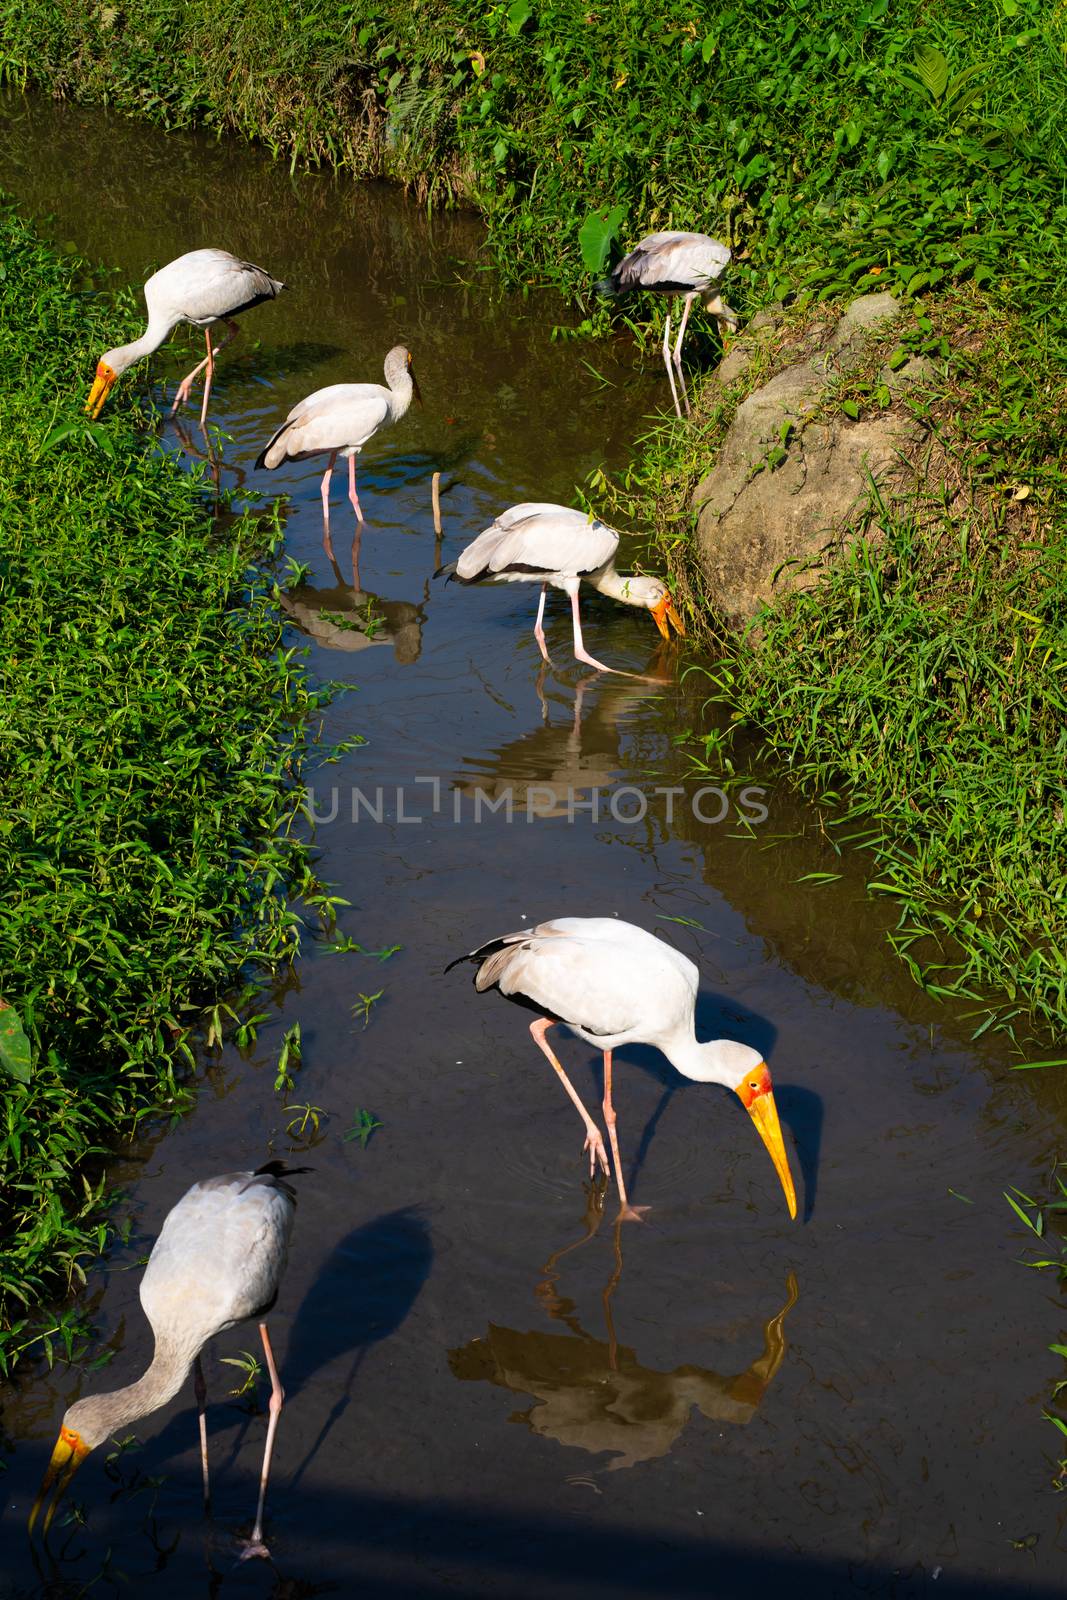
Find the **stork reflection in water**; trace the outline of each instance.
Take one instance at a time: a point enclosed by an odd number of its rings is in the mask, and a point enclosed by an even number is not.
[[[470,798],[476,806],[488,803],[495,812],[500,802],[529,819],[565,817],[573,820],[577,807],[590,805],[589,795],[609,789],[627,771],[628,759],[623,746],[640,706],[662,692],[663,657],[657,655],[643,677],[592,673],[575,683],[569,717],[553,723],[550,719],[550,700],[567,703],[562,691],[544,695],[548,666],[542,662],[535,685],[543,722],[495,748],[470,756],[450,784],[453,790]]]
[[[512,1416],[542,1437],[595,1454],[611,1452],[610,1471],[666,1456],[680,1438],[695,1408],[711,1422],[743,1427],[753,1419],[782,1364],[787,1347],[783,1322],[799,1297],[796,1276],[788,1273],[784,1303],[763,1325],[763,1351],[742,1371],[728,1375],[688,1363],[665,1372],[642,1364],[633,1348],[618,1342],[612,1303],[622,1272],[621,1220],[614,1224],[614,1265],[601,1296],[606,1337],[598,1338],[581,1327],[574,1301],[558,1293],[559,1264],[565,1256],[593,1238],[601,1225],[606,1179],[587,1184],[588,1208],[584,1235],[550,1256],[534,1293],[549,1317],[569,1331],[512,1330],[490,1323],[486,1335],[448,1353],[450,1369],[458,1379],[483,1381],[534,1398],[530,1409]]]
[[[421,652],[428,584],[424,586],[423,603],[386,599],[361,588],[356,563],[354,584],[347,584],[335,559],[330,562],[336,582],[333,586],[318,586],[302,583],[289,590],[280,591],[279,604],[290,620],[322,648],[354,653],[376,646],[392,645],[397,663],[405,666],[417,661]]]

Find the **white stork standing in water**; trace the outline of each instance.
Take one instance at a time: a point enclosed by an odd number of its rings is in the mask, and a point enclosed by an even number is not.
[[[57,1504],[89,1451],[136,1420],[162,1407],[178,1392],[192,1367],[198,1412],[205,1504],[210,1503],[204,1381],[199,1353],[210,1338],[250,1318],[257,1318],[272,1391],[255,1524],[241,1557],[269,1554],[263,1542],[263,1512],[275,1435],[284,1397],[264,1317],[275,1301],[285,1266],[295,1207],[295,1193],[284,1179],[308,1169],[287,1169],[277,1160],[261,1168],[209,1178],[194,1185],[168,1213],[141,1280],[140,1299],[156,1340],[153,1361],[140,1379],[120,1390],[84,1397],[68,1409],[29,1520],[30,1530],[54,1483],[59,1485],[43,1522],[47,1535]]]
[[[439,570],[465,584],[528,582],[540,583],[541,592],[534,632],[543,659],[549,661],[542,623],[548,586],[559,588],[571,597],[575,658],[601,671],[613,670],[591,656],[584,648],[579,611],[579,588],[583,579],[601,593],[625,603],[648,609],[664,639],[669,639],[668,619],[680,635],[686,631],[665,584],[654,578],[616,572],[614,562],[620,536],[615,530],[583,511],[550,503],[523,503],[506,510],[463,551],[456,562]]]
[[[321,485],[325,548],[332,561],[333,553],[329,527],[329,493],[333,469],[338,455],[347,457],[349,469],[349,497],[359,524],[364,522],[356,487],[355,458],[361,449],[382,427],[399,422],[409,409],[413,397],[422,402],[409,351],[401,344],[389,350],[384,363],[385,386],[371,383],[329,385],[297,403],[256,460],[255,467],[272,470],[288,460],[300,461],[327,452],[330,458]]]
[[[702,297],[706,308],[721,326],[736,332],[738,316],[722,299],[716,283],[732,259],[728,246],[704,234],[669,231],[649,234],[596,286],[603,295],[616,296],[639,290],[684,297],[684,310],[672,358],[670,347],[671,318],[668,312],[665,323],[663,354],[677,416],[682,416],[674,376],[675,369],[689,415],[690,405],[681,364],[681,350],[692,303]]]
[[[598,1164],[611,1176],[602,1135],[547,1042],[548,1029],[560,1022],[604,1054],[603,1112],[609,1135],[623,1219],[637,1220],[646,1208],[629,1205],[621,1164],[612,1091],[612,1051],[630,1043],[657,1046],[680,1073],[693,1080],[721,1084],[739,1095],[770,1155],[783,1188],[791,1218],[796,1218],[796,1198],[768,1069],[756,1049],[731,1040],[697,1041],[694,1020],[700,973],[692,961],[645,930],[616,918],[563,917],[491,940],[447,968],[469,959],[478,965],[474,984],[479,993],[495,986],[501,994],[538,1014],[529,1032],[553,1068],[583,1120],[591,1175]]]
[[[263,302],[276,297],[286,286],[259,267],[222,250],[209,248],[189,252],[168,263],[147,280],[143,288],[149,319],[145,333],[138,340],[105,353],[97,365],[95,378],[85,409],[92,418],[98,416],[116,379],[133,364],[158,349],[181,321],[205,330],[206,356],[180,383],[172,409],[172,416],[187,402],[193,381],[207,368],[200,422],[205,425],[216,356],[240,331],[235,317]],[[227,324],[227,337],[213,348],[211,327],[220,320]]]

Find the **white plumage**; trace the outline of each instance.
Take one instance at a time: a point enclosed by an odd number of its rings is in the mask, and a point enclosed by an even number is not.
[[[57,1494],[44,1520],[46,1534],[56,1507],[79,1464],[92,1449],[134,1421],[166,1404],[176,1394],[194,1367],[205,1502],[209,1501],[209,1489],[204,1386],[199,1354],[209,1339],[253,1317],[262,1319],[274,1303],[286,1263],[295,1209],[295,1193],[284,1179],[294,1174],[276,1160],[255,1171],[235,1172],[196,1183],[169,1212],[150,1255],[140,1287],[140,1299],[156,1340],[153,1360],[142,1377],[123,1389],[88,1396],[69,1407],[30,1519],[30,1528],[53,1483],[58,1482]],[[267,1554],[262,1538],[263,1509],[276,1428],[284,1397],[265,1322],[260,1319],[260,1332],[272,1388],[256,1522],[244,1555]]]
[[[666,231],[649,234],[629,253],[597,287],[605,295],[621,295],[638,290],[684,297],[685,304],[673,356],[670,350],[670,314],[666,317],[663,347],[663,354],[677,416],[681,414],[674,374],[676,370],[688,414],[690,406],[681,364],[681,350],[692,303],[700,297],[721,326],[736,330],[738,317],[721,298],[718,283],[732,259],[730,248],[706,234]]]
[[[648,608],[663,638],[669,638],[668,619],[680,634],[685,630],[666,587],[659,579],[616,572],[614,562],[620,535],[589,513],[551,503],[529,502],[508,508],[464,550],[451,568],[442,569],[464,584],[534,582],[542,586],[534,633],[544,660],[549,661],[542,623],[548,586],[560,589],[571,597],[575,658],[603,671],[611,670],[586,652],[581,629],[578,596],[582,579],[602,593],[627,604]]]
[[[172,409],[173,415],[186,403],[193,382],[202,370],[207,369],[200,425],[205,423],[216,355],[239,332],[235,317],[278,294],[286,287],[263,269],[222,250],[210,248],[189,252],[172,261],[151,276],[143,286],[149,322],[142,338],[107,352],[100,360],[85,411],[97,417],[115,380],[136,361],[158,349],[181,321],[205,330],[207,355],[179,385]],[[213,348],[209,330],[218,321],[226,321],[229,336]]]
[[[705,234],[677,231],[661,231],[646,236],[616,266],[608,280],[615,293],[623,293],[637,288],[664,293],[716,293],[712,286],[721,277],[731,260],[731,251],[726,245]]]
[[[141,1304],[154,1330],[170,1343],[188,1348],[190,1363],[208,1339],[258,1314],[273,1303],[284,1271],[294,1215],[292,1194],[273,1173],[238,1172],[197,1182],[169,1212],[150,1255],[140,1287]]]
[[[383,366],[387,384],[333,384],[311,394],[296,404],[258,457],[255,467],[273,470],[288,460],[300,461],[318,454],[329,453],[329,462],[321,484],[325,547],[333,558],[329,529],[329,490],[333,468],[339,455],[349,459],[349,497],[359,522],[364,522],[356,488],[355,455],[384,426],[396,423],[407,413],[413,397],[421,398],[412,367],[412,358],[405,346],[396,346],[388,352]]]
[[[622,1173],[611,1090],[612,1052],[631,1042],[657,1046],[681,1074],[698,1081],[717,1083],[735,1091],[747,1108],[774,1162],[793,1218],[796,1214],[795,1193],[784,1146],[769,1073],[757,1050],[732,1040],[697,1042],[694,1022],[700,972],[692,961],[647,931],[620,919],[563,917],[492,940],[463,958],[479,965],[474,984],[479,992],[492,988],[541,1014],[529,1029],[583,1118],[591,1173],[597,1161],[610,1174],[603,1138],[546,1041],[547,1031],[558,1021],[604,1053],[604,1114],[608,1128],[623,1216],[639,1214],[629,1205]]]

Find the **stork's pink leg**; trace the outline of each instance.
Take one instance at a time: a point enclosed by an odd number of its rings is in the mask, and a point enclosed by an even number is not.
[[[545,609],[548,584],[542,584],[534,632],[542,656],[545,662],[552,665],[547,651],[546,642],[543,626],[543,618]]]
[[[684,374],[681,363],[681,349],[692,304],[699,297],[694,292],[686,296],[684,311],[673,355],[673,363],[677,372],[678,380],[685,403],[686,414],[691,416],[691,409]]]
[[[671,318],[668,311],[665,322],[663,345],[663,357],[671,389],[676,415],[680,418],[682,414],[676,388],[671,356],[670,343]]]
[[[614,670],[594,658],[585,650],[583,640],[580,620],[578,591],[576,587],[571,593],[574,643],[574,652],[576,659],[589,665],[600,671],[610,671]]]
[[[547,1041],[547,1032],[554,1024],[551,1019],[543,1018],[530,1025],[530,1032],[535,1042],[548,1059],[580,1115],[587,1131],[583,1152],[589,1151],[590,1160],[590,1176],[594,1175],[598,1161],[606,1175],[610,1176],[607,1154],[600,1132],[567,1076]]]
[[[645,1206],[633,1207],[628,1202],[619,1149],[616,1124],[617,1120],[612,1101],[612,1051],[604,1051],[604,1087],[603,1112],[608,1130],[615,1170],[615,1175],[620,1201],[619,1220],[641,1220],[643,1213],[649,1209]]]
[[[200,421],[201,430],[205,429],[209,398],[213,381],[214,361],[210,330],[205,330],[205,334],[207,350],[206,365],[206,375]]]
[[[171,410],[171,416],[175,415],[188,401],[193,382],[209,364],[209,358],[205,357],[180,383]],[[227,336],[218,343],[212,351],[209,343],[209,355],[212,360],[235,338],[240,331],[239,324],[229,319],[226,324]],[[201,420],[203,426],[203,416]]]
[[[323,511],[324,547],[331,561],[335,560],[330,533],[329,520],[329,499],[331,478],[338,452],[334,451],[330,456],[328,466],[322,480],[321,487],[321,495]]]
[[[266,1493],[277,1426],[284,1399],[284,1391],[281,1385],[268,1334],[266,1322],[260,1323],[259,1328],[272,1388],[269,1404],[269,1417],[255,1522],[250,1539],[242,1550],[241,1561],[254,1556],[269,1557],[269,1552],[263,1541],[263,1518]]]
[[[349,498],[359,522],[363,524],[364,518],[361,509],[356,488],[355,457],[355,451],[348,456],[349,476]]]
[[[210,1510],[210,1492],[206,1419],[206,1386],[203,1373],[201,1358],[198,1353],[194,1365],[194,1390],[197,1404],[200,1444],[203,1488],[205,1511]]]

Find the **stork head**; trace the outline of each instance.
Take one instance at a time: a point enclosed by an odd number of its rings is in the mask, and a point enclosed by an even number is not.
[[[705,307],[709,314],[715,317],[721,335],[725,329],[732,335],[738,331],[739,325],[739,318],[736,312],[726,304],[719,293],[715,292],[705,296]]]
[[[680,615],[665,584],[657,578],[633,575],[624,579],[624,591],[621,597],[628,603],[648,609],[660,633],[666,641],[670,638],[669,622],[678,634],[684,636],[686,630]]]
[[[413,359],[409,350],[401,344],[392,348],[385,357],[384,370],[387,383],[391,389],[401,386],[408,379],[411,384],[414,397],[421,406],[423,402],[421,393],[413,367]]]
[[[769,1071],[760,1053],[751,1047],[736,1041],[716,1040],[689,1046],[682,1056],[672,1051],[671,1058],[675,1066],[687,1076],[699,1081],[719,1083],[735,1092],[748,1112],[771,1158],[783,1189],[791,1218],[796,1220],[797,1208],[795,1189],[787,1157]]]
[[[94,381],[85,408],[86,413],[94,419],[98,416],[115,382],[137,357],[129,355],[130,345],[108,351],[100,359],[97,365]]]
[[[107,1417],[106,1395],[88,1397],[69,1407],[63,1419],[57,1441],[29,1517],[28,1528],[31,1533],[37,1517],[53,1488],[56,1492],[45,1514],[42,1532],[47,1535],[57,1507],[78,1468],[90,1451],[106,1439],[111,1430]]]

